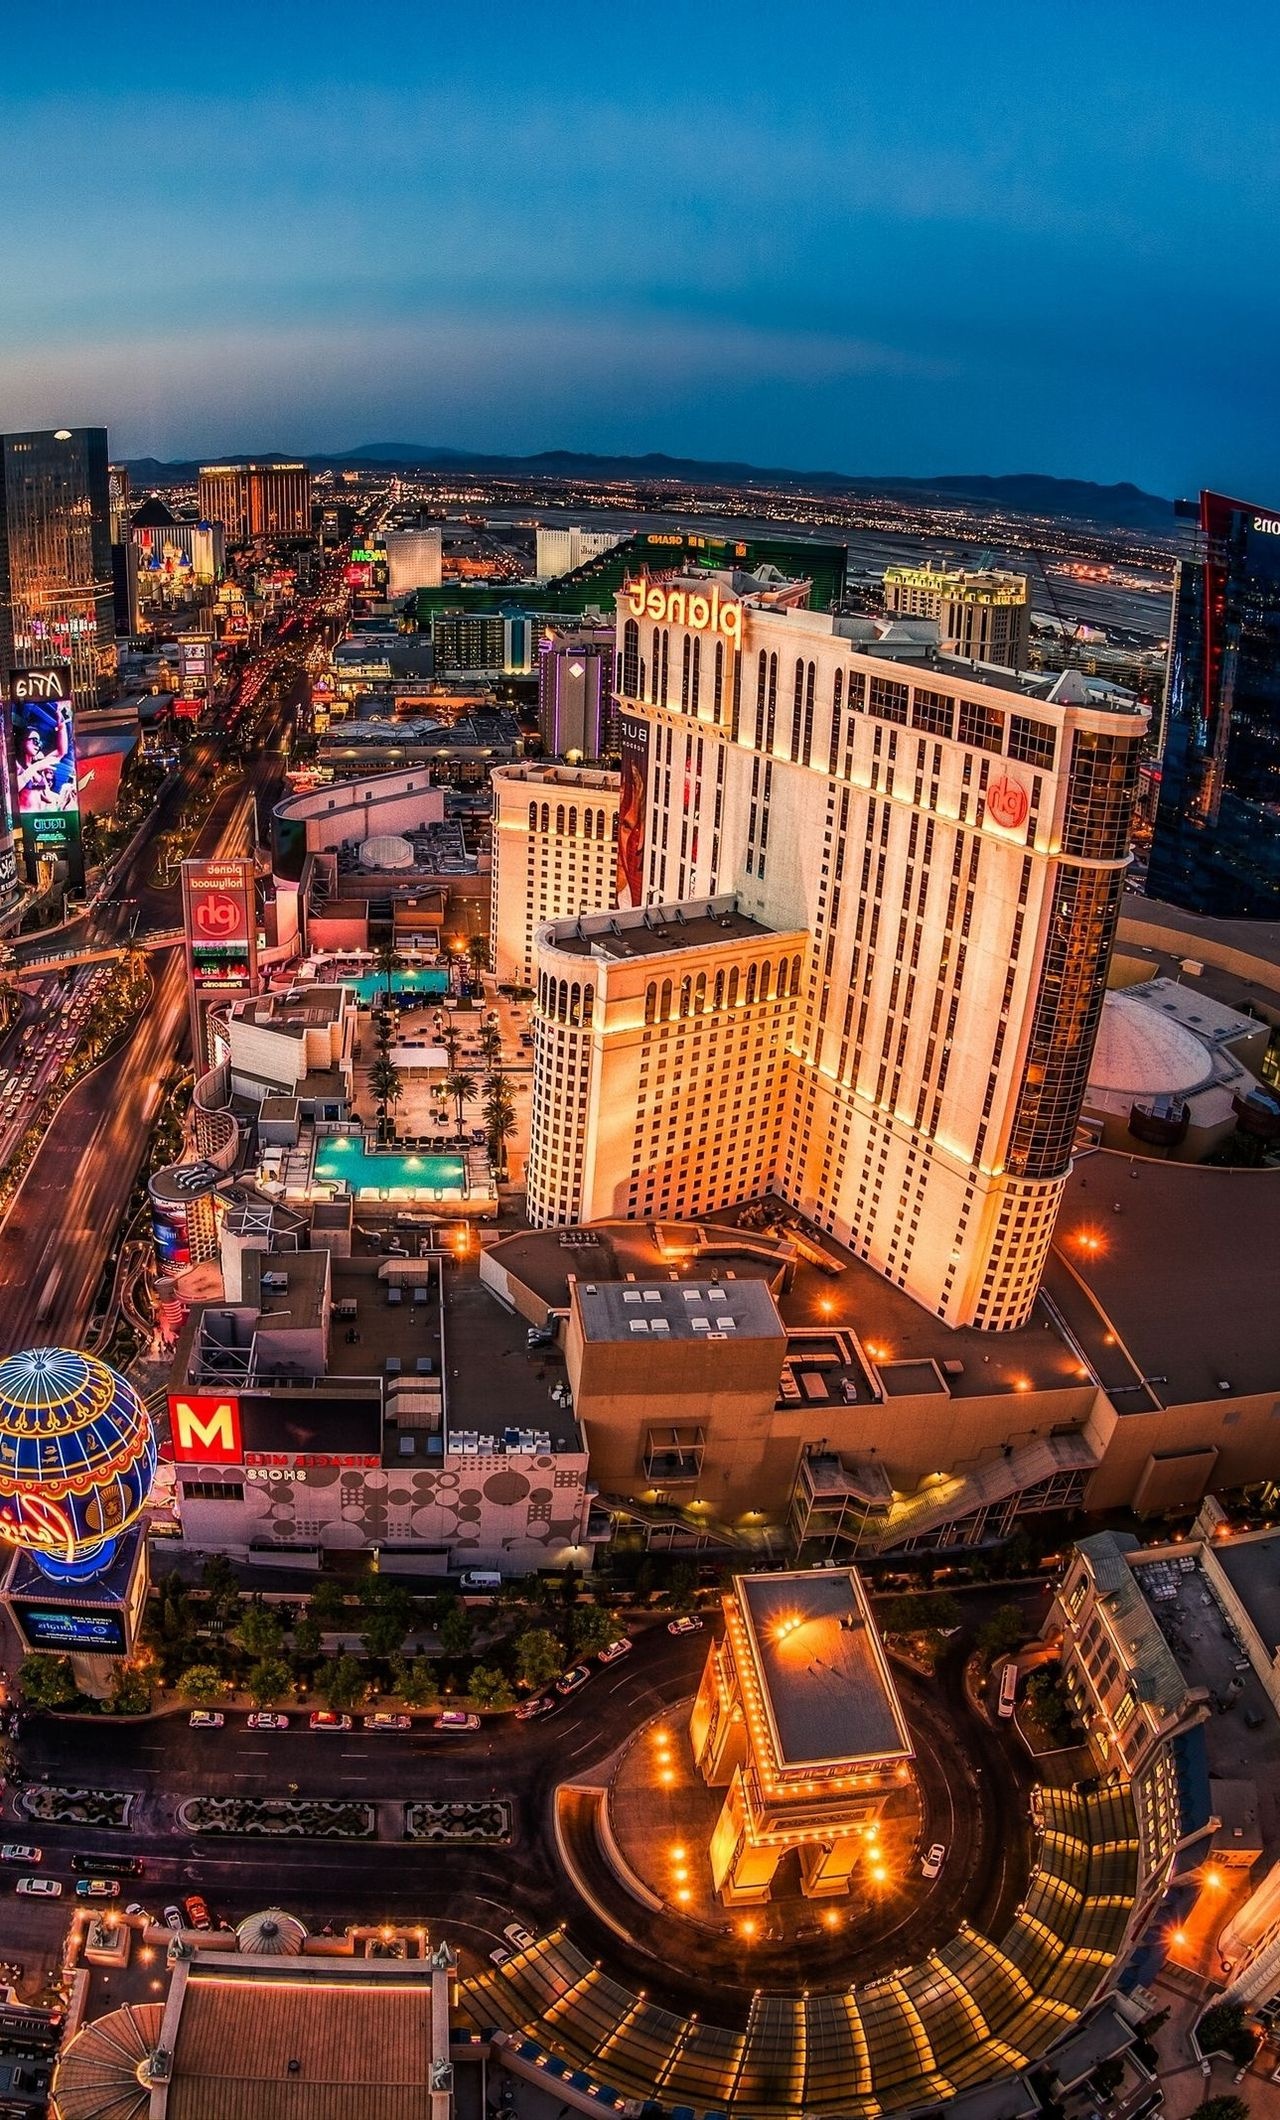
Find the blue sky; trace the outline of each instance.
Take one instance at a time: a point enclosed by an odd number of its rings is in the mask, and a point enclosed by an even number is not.
[[[857,0],[795,11],[745,0],[662,9],[476,0],[470,6],[226,0],[185,10],[54,1],[6,12],[0,109],[0,427],[106,421],[118,454],[337,448],[386,439],[525,452],[550,447],[677,453],[873,473],[1037,470],[1180,491],[1208,482],[1264,500],[1280,494],[1280,424],[1274,419],[1280,331],[1280,9],[1240,0],[1229,22],[1201,0],[1028,0],[999,9]]]

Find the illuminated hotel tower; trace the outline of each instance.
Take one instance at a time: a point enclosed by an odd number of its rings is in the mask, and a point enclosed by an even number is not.
[[[541,929],[528,1206],[533,1222],[700,1214],[771,1188],[947,1322],[1008,1329],[1024,1322],[1035,1298],[1070,1160],[1119,908],[1144,712],[1095,703],[1078,672],[1048,680],[955,661],[938,652],[936,625],[839,617],[801,610],[726,576],[661,586],[637,583],[619,596],[617,672],[622,758],[618,911]]]

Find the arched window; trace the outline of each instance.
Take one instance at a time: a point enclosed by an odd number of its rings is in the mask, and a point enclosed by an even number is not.
[[[664,1022],[670,1020],[672,1009],[673,988],[670,978],[663,981],[661,989],[660,1020]]]
[[[739,968],[735,966],[730,969],[728,985],[728,1005],[731,1009],[737,1004],[739,996]]]
[[[568,813],[568,831],[570,835],[576,835],[578,823],[578,815],[576,806],[570,806]]]
[[[561,804],[556,807],[555,828],[557,834],[563,834],[565,827],[565,806]]]
[[[696,636],[692,646],[692,666],[690,700],[690,712],[696,717],[699,709],[701,642]]]
[[[577,1027],[581,1022],[581,990],[578,983],[574,982],[570,988],[569,997],[568,1021],[570,1025]]]
[[[724,641],[718,638],[715,647],[713,683],[713,717],[718,723],[721,717],[723,694],[724,654]]]
[[[764,743],[766,704],[767,658],[765,650],[761,649],[758,656],[755,734],[755,746],[757,750],[763,749]]]
[[[797,997],[800,991],[801,969],[801,959],[798,954],[793,957],[791,967],[790,994]]]
[[[629,617],[624,625],[623,634],[621,690],[625,696],[639,697],[639,626],[635,619]]]
[[[771,968],[770,962],[766,959],[761,968],[759,991],[759,997],[762,1001],[768,999],[770,994]]]
[[[725,986],[725,973],[722,968],[715,975],[713,994],[713,1011],[719,1011],[724,1006]]]
[[[659,694],[660,703],[665,706],[668,702],[669,652],[669,630],[663,627],[661,639],[661,664]]]
[[[816,670],[814,662],[810,661],[807,665],[803,730],[801,750],[801,762],[807,766],[811,762],[813,733],[815,698]]]
[[[566,1021],[567,1007],[567,983],[561,979],[557,984],[556,1021],[562,1024]]]
[[[550,816],[549,805],[544,803],[541,808],[541,829],[543,833],[547,833],[549,829],[549,822]]]
[[[707,983],[705,973],[699,973],[696,979],[694,989],[693,1011],[695,1015],[702,1015],[706,1009],[706,995]]]
[[[748,1005],[754,1002],[756,995],[757,968],[753,963],[748,969],[746,981],[745,996],[745,1001]]]
[[[691,637],[687,632],[683,638],[681,680],[681,710],[688,712],[690,704],[690,692],[692,645]]]
[[[789,755],[794,762],[800,756],[801,730],[803,707],[804,673],[805,666],[802,658],[797,658],[795,666],[793,704]]]
[[[602,809],[596,812],[595,827],[595,839],[603,841],[605,834],[606,812]]]
[[[535,802],[531,802],[529,806],[529,829],[533,832],[537,827],[537,822],[538,806]]]
[[[829,775],[834,778],[837,774],[841,731],[841,720],[843,689],[843,670],[837,670],[834,676],[831,727],[828,766]]]
[[[655,1022],[657,1010],[657,984],[651,981],[646,988],[645,999],[644,1020],[647,1025]]]
[[[594,990],[593,985],[586,985],[583,991],[583,1022],[589,1026],[593,1017]]]
[[[767,706],[764,749],[772,755],[775,739],[777,694],[778,659],[776,653],[771,653],[769,657]]]
[[[679,991],[679,1017],[684,1018],[690,1014],[691,989],[691,979],[688,974],[681,979]]]

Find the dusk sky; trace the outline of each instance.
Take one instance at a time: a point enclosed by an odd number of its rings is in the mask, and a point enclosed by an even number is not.
[[[1230,13],[1185,0],[1028,0],[1002,9],[865,3],[795,11],[749,1],[658,10],[486,0],[470,6],[231,0],[183,10],[53,2],[6,11],[0,144],[0,428],[106,422],[117,455],[337,449],[384,440],[527,452],[552,447],[675,453],[871,473],[1035,470],[1184,492],[1206,482],[1265,502],[1280,497],[1276,383],[1280,338],[1280,9],[1246,0]]]

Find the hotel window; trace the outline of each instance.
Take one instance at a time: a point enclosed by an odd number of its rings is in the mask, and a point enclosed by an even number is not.
[[[976,748],[996,753],[1002,751],[1005,725],[1005,713],[982,703],[962,700],[959,705],[959,740]]]
[[[1056,730],[1051,726],[1030,717],[1013,714],[1010,720],[1008,755],[1011,759],[1051,770],[1054,763],[1056,744]]]
[[[899,724],[905,724],[907,719],[908,689],[905,684],[879,677],[872,677],[870,686],[869,711],[880,719]]]

